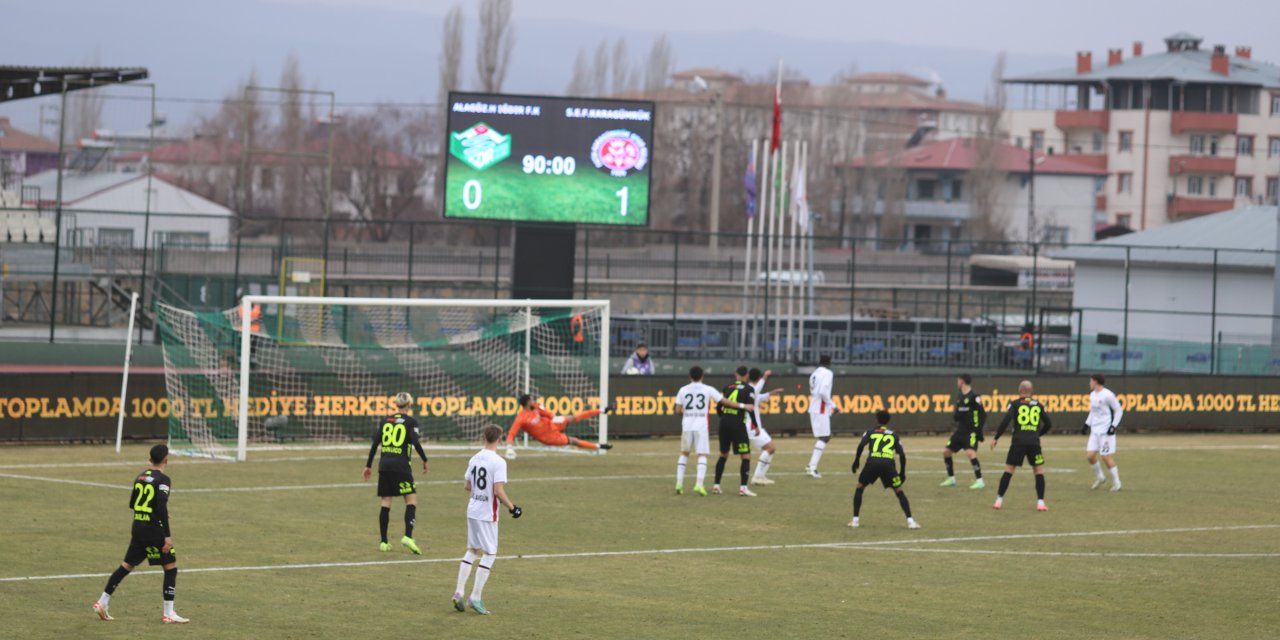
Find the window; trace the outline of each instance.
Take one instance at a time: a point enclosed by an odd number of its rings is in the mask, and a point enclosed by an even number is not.
[[[261,168],[259,171],[259,188],[265,190],[271,190],[274,186],[274,179],[272,170],[269,168]]]
[[[1201,195],[1203,190],[1203,179],[1199,176],[1189,176],[1187,179],[1187,193],[1190,195]]]
[[[1252,177],[1237,177],[1235,181],[1235,196],[1247,198],[1251,195],[1252,181]]]
[[[1033,130],[1031,133],[1031,146],[1034,151],[1043,151],[1045,144],[1045,135],[1043,130]]]
[[[1190,141],[1189,150],[1191,154],[1203,154],[1205,151],[1205,137],[1201,134],[1194,134],[1190,136]]]
[[[1044,231],[1043,238],[1043,243],[1051,245],[1064,246],[1069,242],[1070,232],[1070,228],[1062,226],[1047,226]]]
[[[963,197],[963,181],[959,179],[954,179],[952,183],[951,200],[961,200]]]
[[[937,181],[932,179],[919,179],[916,184],[916,199],[921,200],[932,200],[936,199]]]
[[[1132,173],[1117,173],[1117,193],[1122,194],[1127,194],[1132,193]]]
[[[1219,137],[1215,135],[1210,137],[1209,146],[1209,155],[1214,156],[1218,156],[1219,142]]]
[[[158,233],[156,246],[172,245],[178,247],[208,246],[210,238],[208,232],[186,232],[172,231],[170,232]]]
[[[1131,228],[1132,214],[1128,213],[1118,213],[1116,216],[1116,225],[1128,228]]]
[[[1100,132],[1093,132],[1091,142],[1092,151],[1095,153],[1104,153],[1104,148],[1105,140],[1104,135]]]
[[[1237,135],[1237,155],[1242,156],[1253,156],[1254,140],[1254,135]]]
[[[127,228],[99,228],[97,231],[97,242],[99,247],[106,247],[129,248],[133,248],[133,229]]]
[[[1280,157],[1280,137],[1270,137],[1268,143],[1268,157],[1273,158]]]
[[[1272,116],[1280,115],[1280,93],[1272,93],[1271,96],[1271,108],[1270,112]]]
[[[1015,146],[1020,149],[1024,147],[1025,142],[1023,137],[1017,136],[1015,139]]]
[[[1207,194],[1210,197],[1215,197],[1217,194],[1217,177],[1207,177],[1205,179]]]
[[[1278,196],[1280,196],[1280,178],[1274,177],[1270,177],[1266,179],[1266,196],[1267,202],[1274,205],[1278,203]]]
[[[1133,131],[1129,130],[1123,130],[1119,132],[1119,139],[1118,150],[1122,152],[1131,152],[1133,145]]]

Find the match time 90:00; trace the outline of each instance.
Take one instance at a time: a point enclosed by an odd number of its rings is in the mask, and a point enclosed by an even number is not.
[[[542,175],[546,174],[572,176],[576,170],[576,160],[572,157],[554,156],[550,158],[540,155],[525,155],[522,159],[522,168],[524,173]]]

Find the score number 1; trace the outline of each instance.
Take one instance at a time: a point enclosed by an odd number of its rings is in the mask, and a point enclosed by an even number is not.
[[[614,194],[620,199],[620,214],[625,217],[628,213],[628,187],[623,187]]]

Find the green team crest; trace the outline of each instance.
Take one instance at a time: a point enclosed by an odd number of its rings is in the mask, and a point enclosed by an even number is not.
[[[450,153],[471,167],[479,171],[494,165],[509,157],[511,153],[511,136],[502,134],[483,123],[478,123],[464,131],[451,134],[450,145]]]

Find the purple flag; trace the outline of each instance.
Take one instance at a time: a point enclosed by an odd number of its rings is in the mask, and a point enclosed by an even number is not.
[[[746,211],[747,218],[754,218],[757,212],[757,190],[755,172],[754,152],[749,160],[744,177]]]

